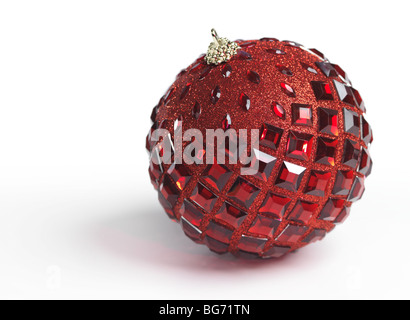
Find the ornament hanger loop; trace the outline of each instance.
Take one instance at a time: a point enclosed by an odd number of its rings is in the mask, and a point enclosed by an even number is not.
[[[239,45],[235,42],[231,41],[226,38],[220,38],[217,33],[215,29],[211,29],[211,34],[213,38],[213,42],[209,46],[205,60],[207,64],[211,64],[218,65],[222,63],[230,60],[233,56],[237,54],[237,50],[240,49]]]

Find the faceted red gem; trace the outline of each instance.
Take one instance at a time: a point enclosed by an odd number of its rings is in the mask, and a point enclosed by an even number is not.
[[[312,111],[312,107],[308,105],[302,104],[292,104],[292,120],[293,124],[297,125],[308,126],[312,126],[313,124]]]
[[[168,201],[172,207],[174,207],[177,201],[180,194],[180,191],[169,176],[170,175],[165,175],[160,187],[160,193],[162,194],[166,201]]]
[[[185,87],[183,88],[180,96],[180,100],[183,100],[187,95],[191,87],[192,83],[187,83]]]
[[[183,117],[181,114],[174,122],[174,133],[176,133],[182,130],[183,118]]]
[[[254,71],[249,71],[248,70],[247,75],[248,80],[256,84],[259,84],[261,80],[260,81],[260,77],[259,74]]]
[[[238,248],[243,251],[248,252],[258,253],[262,252],[263,249],[268,239],[264,238],[259,238],[243,235],[242,236],[238,244]]]
[[[248,230],[251,233],[259,235],[266,237],[272,237],[276,230],[279,226],[280,225],[280,221],[275,219],[273,219],[259,215],[258,214]]]
[[[190,173],[187,167],[187,166],[180,164],[172,164],[168,170],[167,172],[171,177],[174,181],[179,190],[183,190],[189,181],[192,175]]]
[[[170,219],[175,220],[177,220],[176,219],[175,215],[173,211],[173,207],[164,197],[161,193],[158,193],[158,199],[161,205],[166,213]]]
[[[219,86],[217,86],[212,90],[211,95],[211,100],[212,104],[216,104],[220,98],[221,96],[221,91]]]
[[[337,140],[329,139],[322,137],[318,137],[318,142],[316,160],[314,160],[318,163],[334,166],[335,164],[335,158],[338,141]]]
[[[182,69],[178,75],[176,76],[176,80],[177,79],[181,78],[185,73],[186,75],[187,69]]]
[[[222,74],[224,78],[226,78],[230,77],[230,76],[232,72],[232,67],[228,64],[226,64],[222,69]]]
[[[151,183],[156,191],[157,189],[158,191],[158,181],[155,177],[151,171],[152,170],[148,170],[149,172],[150,179]]]
[[[232,173],[226,166],[218,164],[215,161],[215,164],[212,164],[208,165],[206,169],[202,175],[204,175],[200,178],[207,183],[215,189],[219,191],[222,191],[229,179],[232,175]]]
[[[280,85],[283,92],[290,97],[296,97],[296,94],[293,88],[287,84],[283,82],[282,81]]]
[[[361,130],[362,135],[362,139],[366,144],[367,145],[371,143],[372,135],[371,128],[369,124],[363,116],[362,119],[362,132]]]
[[[343,112],[344,114],[344,129],[346,133],[349,133],[354,135],[358,137],[360,136],[360,120],[359,116],[356,112],[348,110],[349,109],[344,108]]]
[[[313,136],[308,134],[303,133],[294,131],[290,131],[287,147],[287,151],[286,155],[291,158],[308,161],[309,160],[312,148],[313,140]]]
[[[320,229],[314,229],[307,235],[303,241],[305,243],[313,243],[322,240],[326,235],[326,230]]]
[[[299,47],[303,47],[303,45],[294,41],[284,40],[283,42],[287,45],[285,46]]]
[[[325,75],[328,77],[338,77],[338,74],[335,68],[330,63],[326,62],[316,62],[316,64],[318,67],[323,73]]]
[[[317,74],[318,73],[314,68],[307,64],[303,62],[301,62],[302,68],[303,68],[308,71],[314,74]]]
[[[261,37],[260,41],[275,42],[280,41],[276,38],[266,37],[262,38]]]
[[[231,188],[228,193],[228,197],[229,197],[234,201],[246,208],[249,209],[255,199],[261,190],[255,186],[241,177],[239,176]]]
[[[287,225],[287,226],[282,232],[276,239],[276,241],[295,243],[296,243],[303,237],[308,229],[307,227],[303,227],[290,224]]]
[[[364,178],[362,177],[357,176],[354,181],[351,191],[351,192],[348,198],[348,201],[355,202],[361,199],[365,190],[364,182]]]
[[[319,217],[320,220],[323,220],[333,222],[335,221],[344,208],[345,204],[344,200],[333,199],[329,199],[325,205]]]
[[[269,53],[277,55],[284,55],[287,53],[279,49],[267,49],[266,51]]]
[[[266,182],[267,182],[270,176],[275,165],[277,160],[276,158],[269,155],[260,151],[261,150],[254,149],[253,152],[251,161],[248,167],[251,170],[249,174],[250,174]]]
[[[283,133],[283,129],[281,129],[265,123],[260,130],[260,144],[275,150],[279,147],[280,141]]]
[[[338,127],[338,113],[336,110],[321,108],[320,107],[318,111],[319,125],[319,130],[320,132],[336,136],[338,136],[339,132]]]
[[[282,221],[284,215],[291,201],[291,199],[287,198],[286,197],[269,192],[266,197],[264,201],[259,209],[259,213],[266,215],[270,217],[279,221]]]
[[[152,151],[151,155],[150,164],[150,171],[153,176],[158,181],[163,172],[163,169],[161,159],[158,148],[156,148]]]
[[[350,105],[354,107],[355,105],[355,100],[353,92],[351,88],[352,87],[347,86],[344,84],[338,81],[335,80],[333,81],[340,100],[345,103]]]
[[[353,181],[354,177],[354,173],[350,170],[351,171],[338,171],[336,177],[336,179],[332,193],[335,195],[347,196],[349,194]]]
[[[304,201],[300,200],[298,200],[295,206],[287,218],[289,220],[304,224],[307,224],[310,219],[313,215],[318,207],[318,204]]]
[[[228,244],[232,236],[233,232],[220,224],[214,221],[211,221],[208,226],[205,232],[207,236],[226,244]]]
[[[310,195],[318,196],[320,197],[324,197],[331,178],[331,172],[324,172],[312,170],[310,177],[306,186],[304,193]]]
[[[318,50],[314,48],[312,48],[308,50],[312,52],[321,58],[324,59],[326,59],[325,55],[321,52]]]
[[[242,93],[241,94],[239,98],[239,105],[246,110],[249,110],[251,105],[251,103],[250,99],[246,94]]]
[[[243,60],[252,60],[252,56],[248,53],[242,50],[238,50],[237,53],[237,55],[238,59]]]
[[[344,154],[343,158],[342,163],[354,169],[356,169],[358,162],[361,150],[360,149],[360,145],[359,143],[349,139],[346,139],[344,149]]]
[[[195,63],[193,65],[190,71],[192,73],[196,72],[204,67],[205,65],[203,60],[197,59]]]
[[[193,225],[197,227],[199,227],[201,223],[204,216],[204,215],[200,209],[199,209],[193,204],[189,201],[185,199],[181,207],[181,216],[183,217]]]
[[[202,208],[208,212],[211,212],[215,203],[217,199],[217,196],[210,190],[204,185],[200,182],[199,182],[197,186],[195,188],[190,198],[193,201]]]
[[[150,116],[152,122],[154,123],[156,121],[156,117],[159,109],[159,106],[158,105],[154,107],[151,114],[151,118]]]
[[[344,222],[348,217],[350,213],[351,207],[345,206],[334,222],[336,224],[340,224]]]
[[[286,189],[290,191],[297,192],[306,170],[306,168],[287,162],[283,162],[276,181],[275,185],[282,188]]]
[[[285,119],[285,111],[284,109],[279,103],[275,102],[272,105],[272,109],[275,115],[282,119]]]
[[[361,157],[360,159],[359,172],[366,176],[366,177],[369,176],[372,170],[373,162],[367,149],[363,148],[362,151]]]
[[[218,212],[215,216],[216,219],[219,219],[231,225],[232,227],[237,228],[240,226],[247,216],[249,214],[244,211],[231,204],[228,202],[224,202],[222,206]]]
[[[279,258],[283,256],[290,251],[291,248],[289,247],[274,246],[272,247],[264,253],[262,257],[266,259],[275,258]]]
[[[328,100],[326,101],[334,100],[331,88],[329,84],[325,82],[317,81],[312,81],[311,84],[311,86],[315,95],[315,96],[318,101],[323,100]]]
[[[222,254],[228,252],[229,244],[226,244],[212,238],[208,236],[205,236],[204,241],[204,243],[208,246],[210,250],[218,254]]]
[[[188,221],[183,217],[181,217],[180,224],[181,222],[181,226],[184,232],[189,238],[195,242],[199,243],[201,238],[202,232]]]
[[[177,88],[174,87],[170,88],[164,96],[163,98],[164,104],[164,105],[168,105],[168,104],[172,98],[174,93],[176,89]]]
[[[288,68],[280,64],[276,64],[276,69],[277,67],[278,71],[285,75],[289,76],[293,76],[293,75],[292,71]]]
[[[201,107],[199,103],[197,102],[195,102],[195,106],[194,104],[192,111],[192,116],[193,114],[194,118],[198,120],[201,114]]]
[[[206,66],[201,72],[199,76],[199,80],[202,80],[206,78],[207,76],[212,70],[213,69],[212,66]]]
[[[350,82],[346,73],[339,65],[333,64],[332,63],[333,68],[337,71],[338,74],[345,83],[349,83],[350,85]]]
[[[356,89],[352,88],[353,93],[356,101],[356,105],[362,112],[366,112],[365,104],[364,103],[362,98],[360,94]]]
[[[226,130],[225,131],[229,129],[232,123],[232,122],[231,118],[229,114],[227,114],[222,121],[222,129]]]
[[[241,48],[250,48],[255,46],[256,44],[256,42],[254,41],[243,41],[245,42],[241,42],[240,45]]]

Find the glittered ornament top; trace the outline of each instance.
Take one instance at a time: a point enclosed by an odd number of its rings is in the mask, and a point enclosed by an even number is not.
[[[179,222],[188,237],[218,253],[230,252],[244,258],[265,258],[278,257],[321,239],[348,216],[353,203],[362,197],[364,190],[364,179],[370,174],[372,166],[369,150],[373,132],[364,116],[365,106],[359,93],[352,85],[345,72],[337,65],[330,63],[318,50],[306,48],[294,42],[265,38],[260,40],[237,41],[238,51],[226,62],[208,65],[210,57],[202,56],[187,68],[183,70],[152,112],[153,125],[147,139],[147,146],[152,158],[161,158],[164,144],[172,145],[173,153],[177,151],[175,137],[177,130],[198,129],[205,135],[206,129],[259,129],[260,147],[256,150],[247,149],[252,161],[246,167],[256,166],[257,172],[253,175],[242,175],[243,164],[217,164],[174,164],[175,155],[171,154],[168,164],[151,162],[149,170],[152,184],[158,191],[159,200],[170,218]],[[156,142],[151,139],[155,129],[166,129],[169,134]],[[208,141],[204,140],[203,150],[195,150],[194,156],[200,160],[205,159]],[[188,145],[190,141],[183,141],[182,148]],[[227,155],[233,151],[226,148]],[[229,135],[224,144],[229,144]]]

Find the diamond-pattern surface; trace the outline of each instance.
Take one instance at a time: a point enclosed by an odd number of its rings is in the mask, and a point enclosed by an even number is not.
[[[203,55],[179,74],[176,81],[151,111],[152,126],[146,140],[146,148],[150,154],[149,176],[152,184],[157,191],[159,201],[169,218],[179,222],[184,233],[195,242],[207,245],[214,252],[220,254],[229,252],[241,258],[279,258],[304,246],[321,240],[338,224],[342,223],[349,216],[352,204],[363,196],[365,178],[371,174],[373,163],[369,150],[373,137],[373,131],[367,120],[365,105],[359,91],[354,88],[345,71],[339,66],[328,61],[322,53],[292,42],[281,42],[273,38],[265,38],[258,41],[237,41],[242,49],[228,63],[217,66],[206,65]],[[229,151],[228,144],[238,138],[229,133],[230,129],[248,129],[248,141],[250,129],[259,129],[259,145],[245,150],[249,159],[248,163],[202,163],[208,154],[205,139],[202,147],[191,151],[196,161],[192,165],[176,163],[176,135],[191,129],[220,129],[229,136],[224,140],[227,160],[239,156],[239,147]],[[155,140],[154,131],[158,128],[170,130],[170,134]],[[168,146],[172,154],[164,154]]]

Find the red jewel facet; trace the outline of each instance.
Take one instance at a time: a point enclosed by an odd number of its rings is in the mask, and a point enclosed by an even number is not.
[[[168,173],[174,181],[179,190],[183,190],[191,178],[191,174],[188,170],[187,166],[180,164],[172,164],[168,170],[167,174]]]
[[[328,101],[334,100],[333,96],[332,91],[329,84],[325,82],[317,81],[311,81],[311,86],[315,95],[316,99],[319,101],[323,100]]]
[[[163,98],[164,104],[164,105],[168,105],[168,104],[172,98],[174,93],[176,89],[177,88],[173,87],[169,89]]]
[[[349,194],[348,200],[352,202],[355,202],[361,199],[365,190],[364,182],[364,178],[363,177],[359,177],[357,176],[353,184],[350,195]]]
[[[251,233],[263,236],[264,237],[272,237],[276,230],[279,226],[280,225],[280,221],[275,219],[273,219],[259,215],[258,214],[250,227],[248,231]]]
[[[249,110],[251,105],[251,103],[250,99],[246,94],[242,93],[241,94],[239,98],[239,105],[246,110]]]
[[[318,207],[318,204],[314,203],[306,202],[307,201],[298,200],[295,206],[287,218],[289,220],[291,220],[300,223],[307,224],[310,219],[313,215]]]
[[[279,258],[283,256],[290,251],[291,248],[289,247],[283,247],[277,246],[275,245],[265,252],[262,257],[267,259],[274,258]]]
[[[366,109],[364,103],[360,94],[356,89],[352,88],[353,93],[355,98],[357,107],[363,112],[366,112]]]
[[[170,219],[175,220],[176,220],[176,217],[173,211],[173,206],[167,201],[162,193],[158,193],[158,199],[161,205],[166,213]]]
[[[282,119],[285,119],[285,111],[284,109],[279,103],[275,102],[272,105],[272,109],[275,115]]]
[[[320,132],[336,136],[338,136],[339,132],[338,127],[338,113],[336,110],[321,108],[319,108],[318,112],[319,124],[319,128]]]
[[[284,55],[287,53],[279,49],[267,49],[266,51],[269,53],[277,55]]]
[[[329,139],[322,137],[318,137],[317,153],[315,162],[319,163],[334,166],[335,164],[336,151],[338,142],[338,140]]]
[[[172,207],[175,206],[176,203],[180,194],[180,191],[176,186],[172,180],[168,175],[165,175],[162,183],[160,187],[160,193],[162,194],[166,201],[168,201]]]
[[[229,179],[232,175],[232,172],[225,166],[221,164],[217,164],[215,161],[215,164],[212,164],[208,165],[201,179],[210,185],[215,189],[219,191],[222,191]]]
[[[285,75],[289,76],[293,76],[293,75],[292,71],[288,68],[280,64],[276,64],[276,69],[277,67],[278,71]]]
[[[270,217],[276,220],[281,221],[282,221],[284,215],[291,201],[289,198],[269,192],[266,197],[264,201],[259,209],[259,213]]]
[[[303,227],[289,224],[283,231],[276,239],[276,241],[295,243],[296,243],[303,237],[308,229],[307,227]]]
[[[360,145],[359,143],[349,139],[346,139],[344,149],[344,155],[342,161],[342,163],[354,169],[356,169],[357,166],[360,153]]]
[[[333,222],[336,220],[344,208],[345,204],[345,200],[329,199],[325,205],[319,217],[320,220],[323,220]]]
[[[275,150],[279,147],[280,141],[283,133],[283,129],[281,129],[265,123],[260,130],[260,144]]]
[[[356,112],[348,110],[349,109],[344,108],[343,112],[344,116],[344,129],[346,133],[349,133],[354,135],[358,137],[360,136],[360,120],[359,116]]]
[[[290,191],[297,192],[298,189],[305,173],[306,168],[288,162],[284,162],[279,172],[275,185]]]
[[[192,224],[183,217],[182,216],[180,220],[181,226],[185,234],[186,235],[192,240],[195,242],[200,243],[200,241],[202,233],[199,229]]]
[[[256,149],[254,149],[253,152],[251,161],[248,167],[248,168],[252,170],[250,174],[266,182],[267,182],[270,176],[275,165],[277,160],[276,158],[271,156]]]
[[[199,182],[195,188],[190,198],[193,202],[194,202],[199,206],[208,212],[211,212],[216,201],[218,197],[209,189],[204,185],[200,182]]]
[[[252,60],[252,56],[248,53],[242,50],[238,50],[237,55],[238,59],[243,60]]]
[[[227,202],[224,202],[224,203],[218,212],[215,216],[216,219],[219,219],[229,224],[233,227],[236,228],[240,226],[247,216],[248,214],[244,211],[231,204]]]
[[[366,176],[366,177],[370,175],[372,170],[373,162],[367,149],[363,148],[362,151],[361,157],[360,159],[359,172]]]
[[[254,71],[249,71],[248,70],[247,75],[248,80],[256,84],[259,84],[261,80],[260,81],[260,77],[259,74]]]
[[[197,102],[196,102],[192,110],[192,114],[194,117],[194,118],[198,120],[201,114],[201,107],[199,103]]]
[[[347,171],[339,171],[337,172],[335,184],[332,192],[334,195],[338,195],[347,196],[349,193],[353,182],[354,176],[354,175],[353,171],[349,170]]]
[[[345,103],[353,107],[355,106],[355,100],[353,92],[351,88],[352,87],[347,86],[344,84],[336,80],[333,81],[340,100]]]
[[[180,100],[183,100],[187,95],[191,87],[192,83],[187,83],[185,87],[183,89],[180,96]]]
[[[207,76],[212,70],[213,69],[212,66],[206,66],[201,72],[199,76],[199,80],[204,80]]]
[[[206,236],[205,235],[204,242],[210,250],[218,254],[223,254],[227,252],[228,252],[229,245],[212,238],[213,237]]]
[[[371,143],[372,137],[371,127],[370,126],[364,117],[362,117],[362,132],[361,130],[362,135],[362,139],[366,144],[367,145]]]
[[[323,240],[326,235],[326,230],[320,229],[314,229],[307,235],[303,241],[305,243],[313,243],[318,241]]]
[[[247,252],[258,253],[262,251],[266,243],[267,239],[263,238],[259,238],[248,236],[242,235],[242,236],[238,244],[238,248],[243,251]]]
[[[296,94],[293,88],[287,84],[283,82],[282,81],[280,85],[283,92],[290,97],[296,97]]]
[[[232,67],[228,64],[226,64],[222,69],[222,74],[224,78],[226,78],[230,77],[230,76],[232,72]]]
[[[316,64],[318,67],[323,73],[325,75],[328,77],[337,77],[338,75],[337,71],[336,70],[330,63],[326,62],[316,62]]]
[[[287,147],[287,151],[286,155],[291,158],[302,160],[309,160],[311,152],[313,140],[313,136],[308,134],[303,133],[294,131],[290,131]]]
[[[333,223],[338,224],[343,223],[348,217],[350,213],[351,207],[345,206],[341,212]]]
[[[204,216],[204,214],[193,204],[189,201],[185,199],[181,207],[181,216],[183,217],[193,225],[197,227],[199,227],[201,223]]]
[[[305,194],[323,197],[325,196],[325,193],[330,181],[331,177],[331,172],[326,172],[316,171],[314,170],[312,171],[304,192]]]
[[[222,129],[226,130],[225,131],[229,129],[232,123],[231,118],[229,114],[227,114],[222,121]]]
[[[298,125],[307,126],[311,126],[313,125],[312,112],[312,107],[308,105],[300,104],[292,104],[292,120],[293,124]]]
[[[260,193],[260,189],[255,186],[241,177],[238,177],[237,179],[229,191],[228,195],[232,200],[246,208],[249,209],[256,197]]]
[[[211,100],[212,104],[216,104],[220,98],[221,96],[221,91],[219,87],[220,86],[217,86],[212,90],[211,95]]]
[[[314,68],[307,64],[303,62],[301,62],[301,64],[302,68],[303,68],[308,71],[314,74],[317,74],[318,73]]]
[[[232,236],[232,231],[223,226],[218,223],[211,221],[208,226],[206,230],[206,235],[211,238],[219,241],[223,243],[228,244]]]

